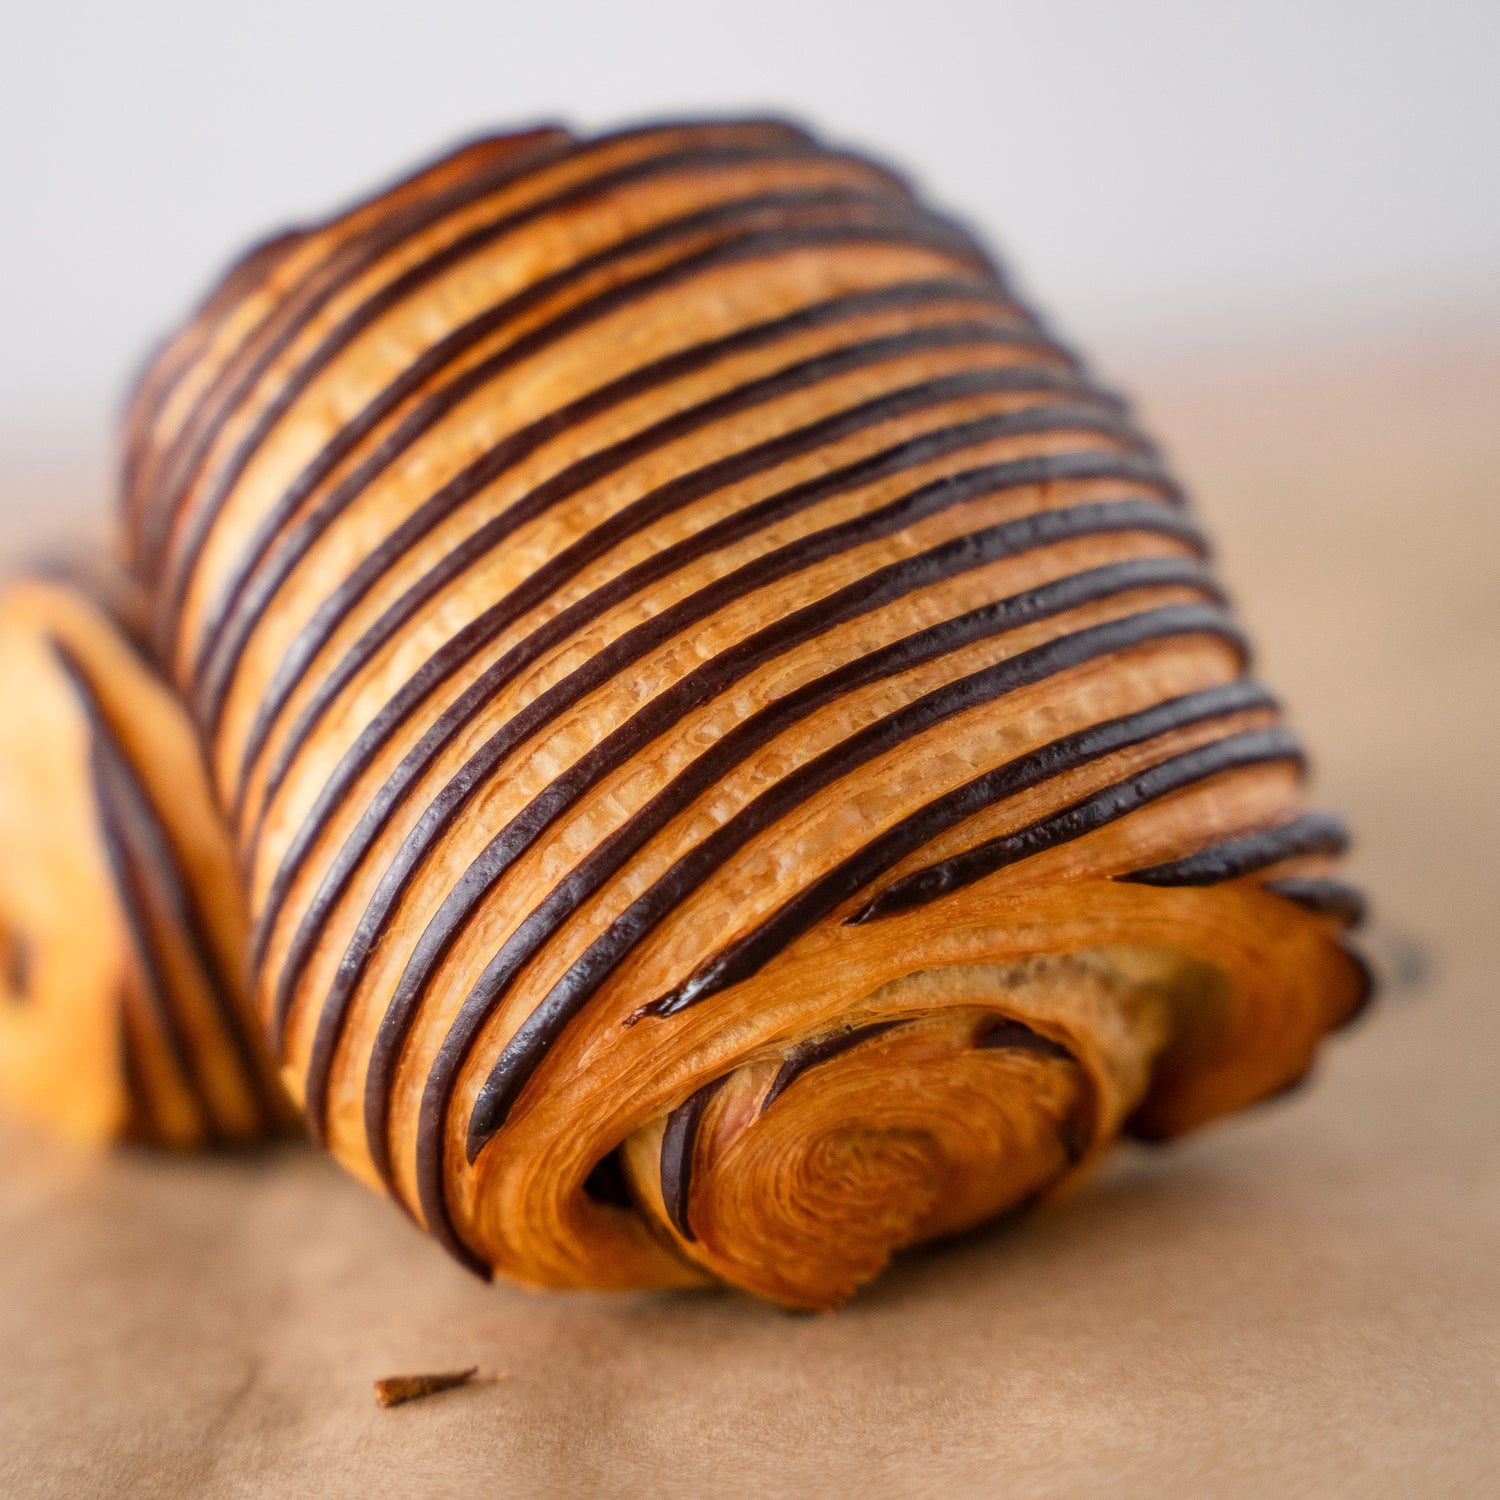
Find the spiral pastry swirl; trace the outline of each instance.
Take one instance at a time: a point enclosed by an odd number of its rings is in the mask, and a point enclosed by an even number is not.
[[[1126,409],[1016,298],[981,246],[884,168],[774,120],[660,125],[583,141],[555,127],[476,143],[325,224],[283,234],[246,257],[154,360],[130,410],[123,506],[128,559],[150,602],[150,641],[195,722],[250,910],[249,967],[257,1007],[314,1135],[476,1270],[545,1285],[635,1287],[725,1280],[794,1307],[834,1306],[905,1245],[962,1230],[1069,1183],[1123,1130],[1166,1137],[1287,1087],[1363,1000],[1365,974],[1342,940],[1359,898],[1331,874],[1345,833],[1301,802],[1302,753],[1247,659],[1184,498]]]

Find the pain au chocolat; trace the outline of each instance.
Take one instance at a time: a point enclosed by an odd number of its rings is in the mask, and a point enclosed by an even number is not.
[[[0,1101],[81,1141],[131,1141],[182,1148],[256,1140],[291,1126],[296,1118],[241,979],[247,922],[228,833],[217,811],[185,708],[131,639],[144,617],[143,599],[109,561],[81,556],[0,590],[0,787]]]
[[[242,260],[154,361],[129,414],[124,503],[127,558],[149,601],[151,645],[195,724],[251,914],[246,963],[259,1015],[315,1137],[473,1268],[550,1286],[666,1287],[720,1279],[794,1307],[837,1305],[903,1246],[963,1230],[1069,1184],[1122,1132],[1164,1138],[1287,1088],[1365,995],[1365,971],[1342,940],[1359,901],[1332,873],[1345,833],[1302,802],[1302,753],[1247,659],[1184,497],[1127,411],[1017,299],[982,247],[885,168],[776,121],[667,124],[583,140],[557,128],[477,142],[325,224],[280,235]],[[52,655],[55,694],[71,693],[79,747],[95,730],[65,661]]]

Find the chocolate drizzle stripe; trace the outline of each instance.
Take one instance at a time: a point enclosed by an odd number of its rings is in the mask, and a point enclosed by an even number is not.
[[[547,993],[502,1050],[476,1100],[468,1131],[467,1152],[471,1162],[503,1123],[519,1093],[568,1024],[644,938],[738,850],[812,796],[869,761],[962,712],[1086,662],[1154,641],[1189,634],[1206,634],[1239,643],[1239,635],[1222,611],[1204,606],[1164,606],[1068,634],[927,693],[799,767],[741,809],[680,859],[597,937]],[[447,1241],[456,1237],[445,1223],[442,1159],[444,1117],[458,1058],[442,1067],[435,1063],[424,1091],[418,1134],[418,1187],[428,1224]],[[455,1026],[444,1043],[455,1041]]]
[[[1027,518],[953,541],[885,569],[750,636],[652,700],[537,796],[477,855],[421,935],[391,995],[369,1057],[365,1090],[366,1135],[376,1169],[391,1186],[387,1121],[394,1070],[427,986],[473,913],[510,866],[594,786],[673,724],[760,665],[845,622],[989,560],[1065,539],[1181,518],[1151,502],[1105,502]],[[602,841],[530,911],[477,978],[453,1023],[433,1076],[445,1076],[525,967],[568,917],[678,814],[753,753],[802,719],[853,690],[927,663],[968,645],[1109,597],[1148,588],[1184,585],[1217,595],[1204,569],[1184,558],[1156,557],[1119,561],[972,610],[853,659],[773,701],[728,731]],[[327,1079],[346,1011],[325,1004],[306,1077],[309,1112],[326,1104]]]
[[[926,446],[941,444],[956,450],[973,439],[975,425],[991,433],[1038,425],[1048,414],[1032,411],[940,432],[766,499],[653,556],[545,624],[493,664],[448,708],[398,766],[339,853],[307,910],[279,976],[274,1008],[279,1037],[303,960],[363,855],[428,764],[471,717],[489,706],[498,688],[577,626],[576,615],[594,616],[605,601],[623,600],[652,579],[666,576],[691,558],[763,527],[770,513],[790,514],[836,492],[907,467]],[[1077,477],[1152,479],[1156,466],[1128,453],[1084,452],[998,463],[930,483],[874,511],[808,535],[749,562],[627,632],[517,713],[479,753],[493,758],[647,652],[721,609],[728,601],[880,536],[890,535],[942,510],[1016,486]],[[344,794],[342,764],[306,819],[273,884],[253,942],[253,960],[259,964],[274,915],[296,868],[321,829],[327,797],[335,807]],[[440,831],[469,795],[472,760],[423,813],[403,848],[413,851]],[[439,678],[453,670],[458,648],[470,649],[462,631],[411,680],[420,702],[423,674]],[[344,759],[356,763],[390,732],[392,715],[376,719]],[[388,871],[381,890],[395,896],[410,878],[410,866]]]
[[[663,1202],[669,1220],[683,1239],[692,1242],[697,1239],[688,1218],[693,1158],[702,1117],[708,1105],[729,1080],[726,1074],[707,1083],[668,1115],[662,1138],[659,1164],[660,1184]]]
[[[152,1140],[162,1138],[165,1128],[156,1107],[157,1102],[148,1083],[141,1055],[141,1043],[137,1034],[140,1025],[131,1014],[133,1009],[128,988],[122,984],[116,992],[118,1047],[127,1105],[125,1132],[128,1140]]]
[[[1196,749],[1186,751],[1014,833],[988,841],[895,882],[849,918],[850,924],[872,921],[934,901],[1024,859],[1099,828],[1169,794],[1228,771],[1284,760],[1301,762],[1302,753],[1293,733],[1280,727],[1247,731]]]
[[[1001,1018],[986,1028],[975,1040],[974,1047],[983,1050],[1020,1050],[1071,1063],[1076,1063],[1074,1056],[1066,1046],[1013,1018]]]
[[[107,851],[148,988],[173,1056],[211,1125],[213,1116],[206,1093],[190,1063],[190,1054],[169,997],[171,992],[151,935],[151,922],[143,894],[147,871],[177,930],[184,936],[263,1129],[271,1127],[278,1117],[243,1015],[232,998],[190,884],[180,867],[169,835],[110,723],[83,665],[65,643],[53,637],[48,643],[83,704],[91,729],[90,763]]]
[[[274,796],[292,759],[335,699],[426,602],[524,525],[578,491],[668,443],[728,416],[830,376],[922,350],[980,343],[1039,348],[1034,339],[998,321],[944,323],[826,351],[661,420],[637,434],[570,465],[477,528],[389,606],[354,643],[303,706],[267,776],[262,802]],[[259,758],[277,718],[316,657],[358,602],[443,520],[556,435],[614,405],[734,353],[798,332],[889,305],[918,306],[917,288],[906,283],[899,293],[862,294],[825,303],[689,350],[633,372],[523,428],[439,489],[346,577],[315,612],[290,645],[257,709],[241,755],[235,822],[242,820],[250,770]],[[1036,390],[1079,390],[1078,381],[1061,372],[1036,370],[1030,380]]]
[[[1348,832],[1341,820],[1331,814],[1309,813],[1281,826],[1231,839],[1183,858],[1136,871],[1116,878],[1131,882],[1159,886],[1205,886],[1231,880],[1296,856],[1315,854],[1342,854],[1348,847]]]
[[[259,382],[318,313],[382,259],[447,216],[566,157],[607,154],[610,141],[578,143],[560,142],[482,173],[367,226],[333,248],[328,257],[312,266],[299,287],[289,290],[252,337],[247,339],[197,403],[157,468],[150,485],[155,524],[143,537],[143,552],[153,576],[159,569],[167,531],[201,473],[221,424],[253,395]],[[348,313],[291,372],[228,460],[212,494],[194,502],[183,572],[190,571],[197,557],[193,534],[210,528],[218,509],[266,435],[310,381],[379,316],[446,270],[537,219],[624,185],[676,169],[753,160],[806,158],[814,149],[800,132],[788,131],[778,143],[696,146],[643,159],[585,178],[536,203],[478,225],[395,276]]]
[[[902,1023],[898,1020],[884,1020],[811,1039],[788,1048],[784,1055],[784,1060],[760,1106],[759,1113],[764,1114],[775,1100],[797,1079],[810,1070],[839,1056],[866,1041],[882,1034]]]
[[[4,958],[4,981],[7,997],[13,1001],[21,1002],[29,999],[33,972],[33,957],[32,946],[24,933],[14,930],[7,932],[0,928],[0,945]]]
[[[1259,708],[1274,709],[1274,701],[1261,685],[1245,679],[1190,693],[1068,735],[980,775],[900,821],[699,968],[684,983],[643,1010],[645,1014],[670,1015],[746,979],[810,927],[833,912],[879,876],[942,833],[990,806],[1103,757],[1197,723]],[[847,920],[861,921],[861,912]]]
[[[281,531],[337,467],[413,397],[417,403],[334,490],[346,503],[446,414],[481,387],[559,339],[631,303],[680,284],[715,267],[808,244],[895,242],[943,250],[962,263],[965,253],[954,232],[918,218],[913,211],[869,194],[827,193],[770,195],[719,205],[632,238],[526,287],[514,296],[489,308],[417,357],[329,442],[284,491],[236,557],[236,568],[206,612],[192,679],[201,696],[221,639],[234,639],[238,599]],[[626,277],[560,312],[422,397],[420,391],[465,353],[598,270],[622,268]],[[188,537],[187,561],[174,567],[162,590],[164,629],[175,630],[190,574],[212,525],[201,525]],[[323,505],[317,514],[330,516],[339,508]],[[658,263],[631,267],[656,253]],[[850,211],[857,200],[867,219]]]
[[[1266,881],[1263,888],[1268,891],[1318,914],[1331,916],[1350,926],[1359,926],[1366,914],[1366,899],[1359,890],[1337,879],[1316,877],[1289,877]]]

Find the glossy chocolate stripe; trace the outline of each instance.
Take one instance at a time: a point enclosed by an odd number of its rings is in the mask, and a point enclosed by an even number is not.
[[[306,912],[280,974],[274,1012],[279,1038],[299,966],[356,867],[409,788],[460,729],[489,705],[497,688],[587,620],[693,559],[831,496],[968,445],[1038,418],[1035,409],[930,432],[749,506],[637,565],[547,622],[492,664],[444,711],[392,773],[336,857]],[[1154,461],[1124,452],[1100,450],[1014,460],[936,482],[873,513],[811,535],[761,557],[730,575],[745,589],[758,587],[817,559],[817,548],[841,550],[867,539],[860,531],[877,515],[895,529],[937,509],[1004,488],[1075,478],[1120,478],[1171,490]],[[252,938],[252,963],[260,965],[274,920],[295,873],[354,778],[431,686],[456,670],[494,626],[483,614],[429,660],[355,742],[304,820],[277,873]],[[655,622],[682,621],[680,628],[715,611],[727,598],[724,580],[683,600]],[[609,647],[599,660],[629,664],[622,652],[653,644],[649,621]],[[624,527],[637,509],[663,506],[676,487],[670,485],[617,514],[609,525]],[[486,614],[508,610],[515,595],[509,595]],[[596,533],[574,545],[595,545]],[[548,567],[568,563],[567,551]]]
[[[1018,1050],[1031,1052],[1054,1059],[1070,1062],[1076,1061],[1069,1049],[1057,1041],[1038,1032],[1015,1018],[999,1018],[976,1038],[974,1045],[977,1049]]]
[[[937,688],[870,725],[796,769],[749,803],[684,855],[600,934],[552,987],[503,1048],[475,1102],[466,1138],[470,1161],[502,1125],[518,1095],[566,1026],[638,944],[735,853],[809,798],[861,766],[955,716],[1079,665],[1151,642],[1188,635],[1210,635],[1240,643],[1238,632],[1222,610],[1198,605],[1172,605],[1149,610],[1070,633]],[[441,1229],[443,1121],[461,1057],[454,1056],[429,1074],[421,1109],[418,1143],[418,1187],[427,1221],[437,1233]]]
[[[809,535],[750,562],[629,631],[535,699],[496,732],[434,798],[386,868],[357,925],[320,1009],[308,1082],[308,1116],[315,1135],[319,1134],[326,1076],[346,1009],[384,926],[426,856],[494,768],[531,734],[642,655],[722,608],[726,602],[861,542],[903,529],[923,517],[1052,471],[1049,460],[1029,459],[991,466],[938,480],[865,515]],[[289,1010],[302,963],[349,876],[342,873],[326,907],[318,907],[335,871],[331,869],[313,905],[309,907],[277,978],[274,1013],[283,1019]],[[1188,537],[1195,534],[1176,512],[1159,503],[1140,501],[1128,524],[1147,528],[1153,507],[1159,514],[1155,528]],[[664,575],[680,564],[667,548],[635,569]],[[760,525],[754,507],[726,518],[718,525],[739,530]],[[1026,535],[1066,535],[1068,520],[1035,522]],[[680,546],[707,550],[715,528],[709,528]],[[639,585],[627,573],[617,581],[625,597]],[[379,800],[370,813],[388,821],[392,808]],[[989,420],[1011,422],[1032,412]],[[565,614],[552,623],[566,633]],[[478,701],[487,706],[493,693],[486,690]],[[345,861],[352,837],[338,858]]]
[[[389,1165],[386,1123],[392,1074],[423,992],[476,902],[569,806],[682,716],[766,662],[843,623],[1002,556],[1112,530],[1161,530],[1183,538],[1192,534],[1183,517],[1153,502],[1103,502],[1040,514],[964,536],[880,570],[754,634],[658,695],[537,796],[476,857],[423,933],[387,1005],[369,1057],[365,1097],[366,1130],[373,1160],[384,1177]],[[987,639],[1094,602],[1141,589],[1185,585],[1221,597],[1201,566],[1180,557],[1130,559],[1071,575],[961,614],[850,660],[762,707],[729,730],[587,854],[535,907],[490,960],[449,1028],[448,1049],[459,1058],[520,973],[567,918],[670,821],[750,755],[794,724],[850,692]],[[326,1073],[343,1019],[324,1007],[307,1082],[309,1105],[325,1099]]]
[[[160,527],[174,523],[181,500],[199,475],[221,423],[251,395],[272,364],[327,304],[383,258],[451,213],[460,212],[476,200],[567,158],[601,154],[617,137],[594,142],[564,142],[457,183],[434,199],[418,200],[402,212],[377,220],[336,247],[329,257],[313,266],[301,286],[288,292],[271,310],[257,338],[248,339],[198,402],[163,461],[151,487]],[[631,181],[650,179],[652,163],[687,156],[708,166],[724,160],[805,159],[816,149],[798,132],[790,132],[777,143],[736,149],[702,145],[662,153],[584,179],[537,203],[486,222],[432,253],[379,289],[342,319],[291,372],[256,425],[267,432],[307,382],[385,311],[459,261],[542,216]],[[230,460],[232,486],[253,451],[239,444]],[[155,568],[167,537],[155,534],[146,554]],[[633,174],[615,181],[620,170]]]
[[[1152,502],[1104,502],[1036,515],[957,539],[873,574],[761,630],[657,696],[530,802],[473,861],[420,938],[393,991],[370,1051],[364,1090],[367,1142],[377,1171],[390,1186],[387,1122],[394,1070],[422,995],[474,907],[514,861],[587,791],[681,717],[766,662],[838,625],[997,557],[1109,530],[1160,529],[1162,520],[1184,519]],[[518,976],[573,912],[676,816],[753,753],[796,723],[851,691],[906,671],[962,648],[1100,600],[1147,588],[1186,585],[1220,598],[1205,570],[1185,558],[1156,557],[1125,560],[1065,577],[967,612],[854,658],[774,700],[727,731],[586,855],[525,917],[476,979],[448,1030],[436,1072],[458,1062]],[[324,1006],[306,1081],[309,1113],[326,1105],[327,1075],[344,1017]]]
[[[1244,678],[1174,698],[1140,711],[1097,724],[1054,741],[987,772],[908,815],[706,962],[678,987],[643,1009],[642,1015],[671,1015],[750,977],[779,952],[885,872],[942,833],[991,806],[1105,756],[1198,723],[1258,708],[1274,709],[1274,701],[1262,686]],[[852,923],[863,919],[860,912],[847,919]],[[1225,637],[1238,639],[1226,625]],[[1197,607],[1176,606],[1191,612]]]
[[[1183,858],[1118,876],[1124,881],[1160,886],[1204,886],[1230,880],[1295,856],[1314,854],[1342,854],[1348,847],[1348,833],[1342,821],[1331,814],[1309,813],[1281,826],[1231,839]]]
[[[1067,1047],[1013,1018],[1006,1017],[997,1020],[976,1038],[974,1045],[977,1050],[1017,1051],[1027,1052],[1078,1067],[1078,1061]],[[1076,1106],[1058,1123],[1057,1136],[1068,1164],[1075,1165],[1084,1157],[1092,1132],[1084,1116],[1087,1112]]]
[[[97,791],[103,775],[112,789],[112,860],[137,860],[154,873],[153,884],[190,949],[245,1083],[261,1125],[269,1129],[279,1118],[256,1050],[249,1036],[247,1020],[227,989],[222,968],[208,935],[204,918],[176,855],[170,836],[114,731],[84,667],[67,645],[54,637],[48,642],[82,702],[91,727],[99,764],[94,770]],[[166,1005],[167,986],[158,966],[150,983],[156,987],[158,1000]],[[132,912],[130,920],[139,926],[146,920],[140,912]],[[135,830],[136,851],[126,835],[131,827]],[[137,875],[136,898],[141,894]]]
[[[759,1113],[763,1114],[791,1083],[808,1071],[839,1056],[864,1042],[882,1034],[902,1023],[898,1020],[883,1020],[801,1042],[787,1049],[783,1062],[760,1105]]]
[[[619,442],[579,460],[478,527],[392,603],[347,651],[306,701],[267,774],[262,804],[275,795],[290,761],[336,698],[423,604],[524,525],[577,491],[652,451],[723,418],[843,372],[922,350],[990,342],[1012,348],[1036,347],[1035,342],[997,320],[993,323],[953,322],[845,346],[813,356],[673,414]],[[506,471],[566,429],[643,392],[735,353],[882,305],[899,305],[895,298],[860,295],[812,308],[686,351],[632,372],[529,425],[481,457],[428,499],[337,586],[291,643],[257,710],[241,754],[235,820],[241,821],[248,778],[282,709],[316,657],[352,609],[387,572],[442,521]],[[1077,378],[1038,370],[1030,381],[1037,390],[1076,390]],[[917,305],[908,295],[899,302]]]
[[[396,426],[334,491],[346,499],[364,488],[441,417],[483,384],[571,332],[647,295],[681,281],[753,235],[838,230],[847,236],[862,228],[872,241],[884,235],[899,241],[941,247],[960,260],[965,252],[955,232],[925,219],[897,200],[852,190],[830,189],[761,194],[716,204],[629,237],[529,284],[513,295],[489,307],[418,355],[328,441],[279,496],[236,557],[237,565],[207,609],[194,666],[195,686],[211,668],[206,653],[228,626],[238,599],[278,536],[317,488],[392,416]],[[592,274],[614,267],[626,269],[626,277],[559,313],[422,398],[421,391],[465,353]],[[162,588],[165,620],[174,627],[192,572],[212,524],[194,528]],[[632,260],[677,249],[677,258],[647,270],[629,268]],[[234,486],[216,483],[216,516]],[[403,419],[398,412],[409,399],[417,403]]]
[[[22,1003],[29,999],[33,972],[33,952],[31,943],[25,933],[18,930],[0,931],[0,948],[3,952],[3,981],[6,999],[11,1002]]]
[[[692,1164],[699,1129],[704,1111],[728,1080],[728,1074],[707,1083],[668,1115],[662,1138],[659,1161],[659,1177],[663,1203],[670,1221],[684,1239],[690,1242],[697,1240],[688,1219]]]
[[[1318,877],[1288,877],[1266,881],[1263,886],[1265,890],[1321,915],[1333,916],[1349,926],[1359,926],[1366,914],[1366,899],[1359,890],[1337,879]]]
[[[1289,730],[1279,727],[1245,732],[1179,754],[1014,833],[995,838],[897,881],[847,919],[851,924],[875,920],[931,902],[1034,855],[1095,830],[1169,794],[1225,772],[1278,761],[1302,761],[1298,740]]]
[[[141,1045],[129,1015],[131,1008],[127,990],[122,983],[116,991],[115,1004],[118,1008],[117,1029],[120,1062],[127,1103],[125,1139],[150,1141],[161,1138],[166,1129],[155,1107],[156,1101],[148,1084],[140,1053]]]

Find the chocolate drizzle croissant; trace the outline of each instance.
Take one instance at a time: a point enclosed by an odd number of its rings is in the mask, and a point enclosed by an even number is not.
[[[1364,998],[1367,978],[1344,938],[1359,898],[1333,874],[1344,829],[1302,804],[1302,751],[1258,682],[1182,494],[1126,408],[1017,299],[982,247],[884,168],[776,121],[670,124],[585,140],[552,128],[476,143],[328,223],[284,234],[245,258],[155,360],[129,415],[124,512],[128,558],[150,602],[149,638],[196,725],[250,908],[248,963],[258,1009],[314,1135],[473,1268],[550,1286],[673,1286],[720,1278],[795,1307],[836,1305],[903,1246],[957,1232],[1060,1189],[1122,1133],[1167,1137],[1288,1087]]]
[[[82,555],[0,589],[0,700],[19,709],[0,719],[0,948],[5,957],[0,1019],[0,1096],[29,1115],[84,1141],[132,1141],[181,1148],[252,1141],[289,1129],[296,1118],[241,980],[246,921],[227,831],[218,814],[186,712],[132,639],[143,618],[143,602],[123,574],[105,560]]]

